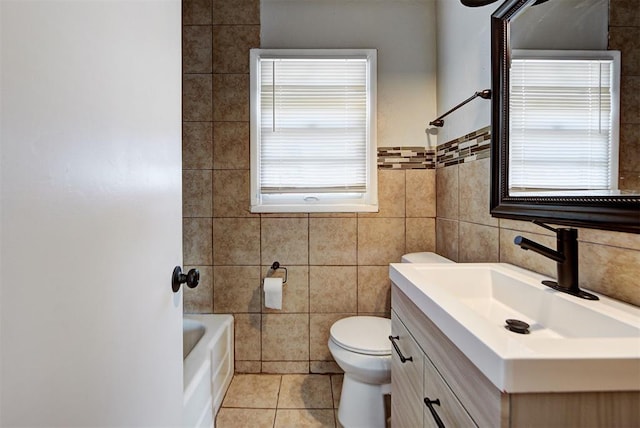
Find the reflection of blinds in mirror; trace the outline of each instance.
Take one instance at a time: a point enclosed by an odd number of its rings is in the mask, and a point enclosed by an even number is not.
[[[339,192],[365,192],[367,183],[367,141],[368,111],[367,60],[363,58],[332,58],[282,59],[261,59],[260,94],[261,106],[260,182],[262,193]]]
[[[614,103],[617,103],[614,70],[612,59],[534,58],[514,58],[511,64],[509,175],[509,188],[514,190],[523,189],[570,189],[574,190],[617,189],[617,126]]]

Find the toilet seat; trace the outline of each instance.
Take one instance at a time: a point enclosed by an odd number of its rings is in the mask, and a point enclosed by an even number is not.
[[[387,318],[368,316],[355,316],[342,319],[334,323],[330,330],[330,339],[337,345],[349,351],[361,354],[376,356],[384,356],[391,355],[391,345],[388,337],[391,333],[391,320]]]

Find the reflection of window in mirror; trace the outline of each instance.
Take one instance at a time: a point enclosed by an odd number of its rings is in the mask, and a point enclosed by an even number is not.
[[[616,51],[569,51],[513,50],[510,74],[511,83],[510,106],[509,194],[514,195],[524,192],[531,196],[533,192],[541,196],[560,189],[578,195],[582,193],[608,195],[617,194],[618,185],[619,113],[620,52]]]

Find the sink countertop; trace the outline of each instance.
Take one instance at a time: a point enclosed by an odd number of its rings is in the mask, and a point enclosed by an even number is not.
[[[446,265],[397,263],[390,265],[390,278],[480,370],[497,388],[508,393],[531,392],[604,391],[640,390],[640,308],[599,295],[599,301],[587,301],[552,289],[540,284],[541,280],[549,278],[506,263],[466,263]],[[531,324],[531,334],[517,334],[504,328],[506,318],[519,319]]]

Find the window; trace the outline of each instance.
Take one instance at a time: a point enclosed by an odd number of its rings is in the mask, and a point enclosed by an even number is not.
[[[287,50],[251,49],[251,212],[377,212],[377,155],[375,111],[376,101],[376,50]]]
[[[511,64],[509,186],[511,192],[560,189],[573,190],[617,190],[618,148],[619,51],[542,51],[514,50]]]

